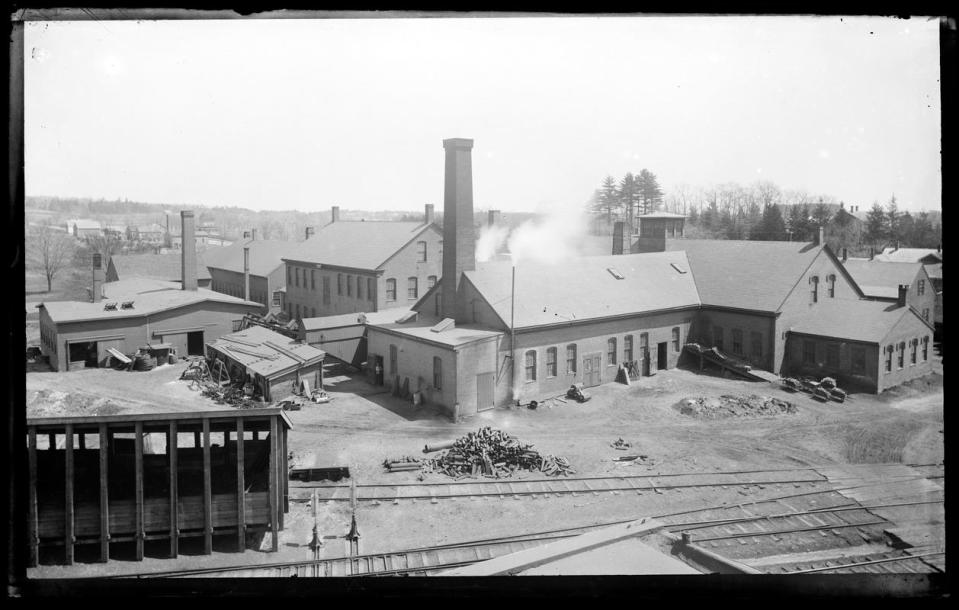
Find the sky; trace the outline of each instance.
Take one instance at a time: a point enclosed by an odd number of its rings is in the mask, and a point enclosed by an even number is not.
[[[902,210],[941,209],[940,114],[938,20],[925,18],[597,16],[545,18],[377,19],[28,22],[25,31],[25,174],[27,195],[121,199],[168,204],[233,205],[259,210],[326,210],[333,205],[355,210],[421,210],[425,202],[443,206],[443,138],[473,138],[474,207],[510,211],[542,211],[582,206],[606,176],[650,169],[667,192],[678,187],[765,180],[867,207],[895,195]]]

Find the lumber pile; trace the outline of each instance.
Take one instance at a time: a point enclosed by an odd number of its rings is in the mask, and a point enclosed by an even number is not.
[[[390,472],[417,471],[422,469],[422,464],[420,460],[411,456],[405,456],[398,459],[386,459],[383,464],[389,473]]]
[[[565,458],[549,455],[543,456],[536,452],[531,444],[525,444],[507,433],[488,426],[455,440],[446,452],[425,462],[423,468],[425,472],[438,472],[457,479],[469,477],[505,478],[520,470],[539,471],[549,476],[566,476],[576,473]]]

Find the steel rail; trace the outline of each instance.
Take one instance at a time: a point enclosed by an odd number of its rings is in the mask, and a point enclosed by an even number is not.
[[[691,542],[701,542],[753,537],[764,536],[773,536],[781,534],[786,534],[808,532],[823,530],[845,529],[884,524],[889,522],[885,520],[857,523],[814,526],[784,530],[774,530],[759,532],[743,532],[721,536],[708,537],[702,538],[691,538]]]
[[[945,554],[944,550],[943,552],[936,552],[924,553],[913,555],[908,555],[892,558],[888,558],[877,560],[872,560],[861,562],[801,570],[791,571],[786,573],[790,575],[795,574],[801,574],[826,571],[833,571],[846,569],[875,564],[907,561],[920,559],[925,557]]]

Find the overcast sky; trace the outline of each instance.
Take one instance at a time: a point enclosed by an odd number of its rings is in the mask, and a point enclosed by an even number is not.
[[[515,211],[582,205],[606,175],[651,169],[665,187],[770,180],[785,188],[828,194],[864,208],[895,193],[903,209],[941,208],[938,21],[925,19],[778,17],[589,17],[581,18],[154,21],[27,23],[25,42],[26,194],[115,198],[171,204],[237,205],[257,209],[325,210],[336,204],[348,209],[420,209],[424,203],[443,204],[443,138],[473,138],[474,206]]]

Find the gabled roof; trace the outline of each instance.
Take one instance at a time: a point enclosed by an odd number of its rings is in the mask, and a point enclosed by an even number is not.
[[[112,255],[110,259],[116,271],[119,280],[125,280],[139,277],[169,281],[180,281],[182,272],[181,252],[170,252],[165,254],[158,254],[148,253],[142,254]],[[204,262],[205,253],[197,251],[197,280],[207,280],[211,277]]]
[[[245,246],[250,248],[250,274],[265,277],[283,265],[283,259],[294,250],[298,244],[294,242],[278,240],[257,240],[243,240],[207,253],[206,258],[206,266],[213,269],[221,269],[240,273],[244,272],[243,250]]]
[[[308,262],[334,266],[374,270],[379,268],[402,248],[427,230],[441,231],[435,225],[418,222],[385,222],[337,221],[321,228],[308,240],[296,244],[296,248],[287,255],[283,260]]]
[[[672,239],[666,241],[666,250],[673,252],[686,252],[703,305],[771,312],[777,312],[801,277],[824,248],[805,242]]]
[[[935,249],[911,248],[904,248],[886,247],[882,253],[875,256],[875,259],[885,262],[919,262],[926,257],[931,256],[941,261],[942,259],[942,252]]]
[[[923,272],[922,265],[918,263],[892,263],[866,259],[847,259],[843,265],[867,296],[885,298],[898,298],[898,286],[902,284],[911,286],[917,275]]]
[[[894,326],[905,316],[915,316],[920,323],[929,326],[911,307],[880,301],[862,300],[826,299],[812,308],[808,315],[787,330],[793,332],[846,340],[878,344],[882,342]]]
[[[302,367],[310,366],[322,361],[326,353],[305,343],[296,342],[288,337],[259,326],[252,326],[241,331],[222,336],[206,345],[225,354],[254,372],[268,378]]]
[[[646,254],[594,256],[570,260],[553,265],[542,263],[522,262],[516,266],[514,328],[539,326],[697,306],[701,303],[686,255],[682,251]],[[504,260],[477,264],[477,269],[463,274],[507,326],[511,318],[512,264]]]
[[[942,263],[937,263],[935,264],[928,264],[924,265],[925,270],[931,279],[935,279],[942,280]]]
[[[103,284],[103,299],[98,303],[74,301],[49,301],[40,304],[55,323],[65,323],[94,320],[104,320],[139,317],[207,301],[214,302],[247,305],[258,311],[263,305],[202,288],[195,290],[182,290],[179,283],[139,278],[107,283]],[[104,310],[106,302],[116,302],[118,306],[116,310]],[[133,309],[123,309],[119,306],[125,301],[134,301]]]

